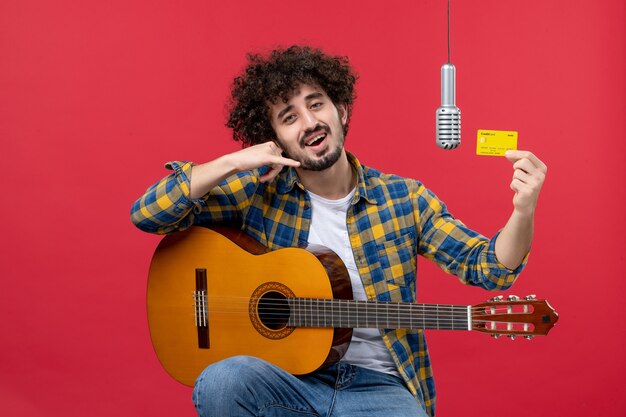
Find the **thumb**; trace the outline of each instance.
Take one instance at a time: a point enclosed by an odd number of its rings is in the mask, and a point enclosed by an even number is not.
[[[521,151],[513,150],[507,150],[504,155],[507,160],[513,163],[523,158],[523,154]]]

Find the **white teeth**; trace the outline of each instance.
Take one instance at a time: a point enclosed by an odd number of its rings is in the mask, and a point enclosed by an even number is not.
[[[320,139],[324,138],[327,135],[324,133],[319,135],[318,135],[306,143],[307,146],[311,144]]]

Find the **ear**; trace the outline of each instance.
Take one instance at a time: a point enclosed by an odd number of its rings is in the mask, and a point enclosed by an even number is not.
[[[348,109],[346,105],[342,103],[343,104],[338,104],[336,107],[338,111],[343,125],[345,126],[346,122],[347,124],[348,116]]]

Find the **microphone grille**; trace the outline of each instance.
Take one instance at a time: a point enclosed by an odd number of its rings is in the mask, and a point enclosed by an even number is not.
[[[460,138],[461,134],[460,130],[461,118],[461,111],[455,106],[445,106],[437,109],[436,116],[436,142],[438,147],[448,150],[457,148],[460,144]]]

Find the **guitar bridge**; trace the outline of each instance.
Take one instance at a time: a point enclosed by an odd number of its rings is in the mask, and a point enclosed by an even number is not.
[[[194,308],[195,324],[197,329],[198,341],[198,347],[202,349],[208,349],[210,346],[208,327],[208,309],[207,286],[207,273],[205,268],[196,268],[196,291],[193,292],[194,302]]]

